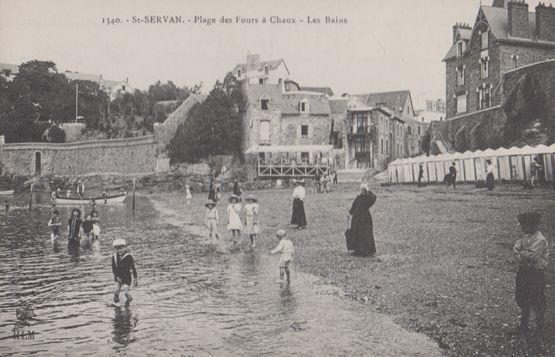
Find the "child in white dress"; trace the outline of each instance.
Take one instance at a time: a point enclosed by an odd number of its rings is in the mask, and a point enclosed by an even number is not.
[[[250,239],[251,247],[255,247],[255,243],[256,235],[260,232],[259,221],[259,206],[256,198],[251,194],[246,197],[245,212],[245,228],[246,234],[248,234]]]
[[[187,184],[185,187],[186,195],[186,205],[188,209],[191,207],[192,194],[191,193],[190,189],[190,185]]]
[[[241,222],[240,213],[242,209],[241,205],[237,196],[233,195],[229,198],[229,203],[227,208],[228,220],[227,230],[232,232],[232,236],[233,244],[236,244],[239,239],[240,239],[241,231],[243,227]]]

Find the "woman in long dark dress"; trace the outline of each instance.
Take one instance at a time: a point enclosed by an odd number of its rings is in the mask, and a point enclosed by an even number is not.
[[[293,206],[291,224],[297,226],[298,229],[302,229],[306,227],[307,223],[306,218],[304,207],[304,201],[306,194],[304,187],[304,180],[301,180],[294,183],[297,185],[293,192],[292,196],[293,200]]]
[[[376,200],[376,195],[371,192],[367,184],[363,183],[361,186],[361,192],[354,201],[350,210],[349,213],[351,215],[350,238],[347,243],[348,250],[352,250],[356,255],[365,256],[373,256],[376,252],[376,250],[373,233],[373,224],[371,215],[369,210],[374,204]]]

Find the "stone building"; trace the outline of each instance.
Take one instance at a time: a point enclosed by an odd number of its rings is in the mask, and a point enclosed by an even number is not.
[[[238,80],[243,81],[249,84],[277,84],[279,80],[283,81],[289,78],[290,72],[284,60],[280,59],[268,61],[260,61],[260,54],[247,54],[246,63],[242,63],[235,66],[231,72]]]
[[[70,82],[78,80],[79,81],[91,81],[97,83],[101,89],[105,91],[110,97],[112,100],[116,97],[118,93],[133,93],[133,88],[129,84],[128,79],[121,81],[112,80],[108,80],[103,78],[102,74],[97,75],[95,74],[87,74],[76,72],[69,71],[65,71],[64,74]]]
[[[319,92],[303,91],[296,82],[289,80],[284,80],[274,84],[252,84],[245,81],[242,86],[246,99],[246,107],[243,114],[243,145],[246,155],[260,160],[259,165],[272,165],[272,176],[289,176],[285,173],[291,166],[307,168],[303,171],[298,171],[290,176],[311,176],[318,167],[325,171],[334,159],[332,140],[332,116],[329,97]]]
[[[10,64],[0,63],[0,76],[4,77],[7,81],[10,81],[14,79],[16,74],[18,73],[18,66],[16,65]]]
[[[435,100],[426,100],[426,108],[421,110],[416,110],[415,115],[418,121],[424,123],[429,123],[433,121],[441,121],[446,119],[446,103],[440,99]]]
[[[415,119],[410,90],[367,94],[350,96],[346,108],[344,137],[345,169],[366,168],[383,169],[389,161],[401,158],[415,156],[422,153],[421,146],[422,140],[427,130],[427,124]]]
[[[501,104],[499,90],[500,80],[505,72],[555,57],[555,8],[540,3],[533,12],[529,12],[529,6],[524,0],[494,0],[491,6],[481,5],[473,26],[458,23],[453,28],[453,41],[451,47],[443,60],[446,65],[446,101],[447,119],[487,109]]]

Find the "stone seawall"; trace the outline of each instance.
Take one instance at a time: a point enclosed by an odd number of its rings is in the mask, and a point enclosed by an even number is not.
[[[17,143],[0,145],[0,161],[3,173],[9,173],[17,175],[45,175],[74,176],[94,173],[101,174],[140,174],[153,173],[160,164],[157,163],[156,142],[153,136],[146,136],[134,138],[110,140],[87,141],[71,143]]]

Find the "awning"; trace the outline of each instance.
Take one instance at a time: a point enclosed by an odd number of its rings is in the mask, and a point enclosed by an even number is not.
[[[333,145],[278,145],[274,146],[253,146],[246,150],[245,154],[254,153],[298,153],[307,152],[311,153],[318,152],[328,152],[333,149]]]

